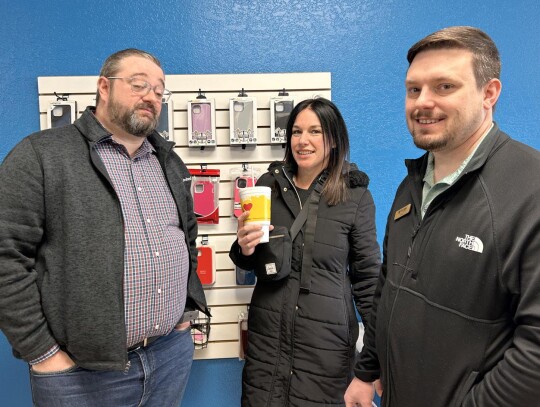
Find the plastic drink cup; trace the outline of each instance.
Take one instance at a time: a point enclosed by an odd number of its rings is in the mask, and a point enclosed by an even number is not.
[[[271,219],[271,188],[263,186],[241,188],[239,191],[242,210],[250,212],[249,216],[245,221],[245,223],[257,224],[262,225],[263,236],[260,241],[261,243],[265,243],[269,242],[269,228]]]

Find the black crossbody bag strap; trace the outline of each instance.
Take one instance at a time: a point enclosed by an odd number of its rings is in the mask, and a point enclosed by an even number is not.
[[[295,238],[303,226],[307,219],[308,213],[308,205],[304,205],[295,220],[291,226],[289,233],[291,238],[291,243]]]

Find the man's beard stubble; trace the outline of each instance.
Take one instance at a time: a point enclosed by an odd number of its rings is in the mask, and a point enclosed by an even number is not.
[[[121,105],[116,102],[117,101],[112,100],[109,107],[109,114],[112,122],[121,127],[124,131],[137,137],[147,137],[151,132],[155,130],[158,124],[159,117],[157,114],[154,106],[150,104],[141,103],[137,105],[132,109],[123,109]],[[140,108],[150,108],[154,116],[150,121],[139,118],[136,110]]]
[[[437,151],[443,149],[447,145],[449,141],[450,135],[446,134],[439,138],[426,139],[421,136],[421,130],[411,131],[413,137],[413,141],[416,147],[426,151],[430,151],[432,152]],[[416,136],[420,135],[420,137]]]

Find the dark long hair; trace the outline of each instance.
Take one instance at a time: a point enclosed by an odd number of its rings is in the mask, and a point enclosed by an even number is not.
[[[345,173],[347,168],[346,163],[349,157],[349,140],[347,128],[343,118],[336,105],[329,100],[324,98],[318,98],[304,100],[297,104],[290,115],[286,130],[287,140],[284,160],[293,170],[295,174],[299,169],[292,153],[291,142],[292,129],[299,113],[306,109],[310,109],[316,114],[320,121],[323,133],[325,154],[329,151],[327,169],[328,173],[328,177],[322,192],[329,205],[334,205],[344,201],[347,197],[347,183],[345,177]]]

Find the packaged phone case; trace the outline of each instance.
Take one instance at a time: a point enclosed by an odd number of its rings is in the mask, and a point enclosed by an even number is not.
[[[210,285],[214,284],[215,280],[215,252],[212,246],[208,245],[208,238],[203,236],[202,245],[197,246],[198,256],[197,275],[198,275],[202,285]]]
[[[253,270],[246,270],[236,266],[236,284],[239,285],[255,285],[256,281],[256,276]]]
[[[215,104],[214,99],[207,99],[200,91],[197,99],[188,101],[188,145],[191,147],[212,147],[216,146]]]
[[[61,101],[51,102],[47,110],[47,124],[48,128],[55,128],[71,124],[75,121],[76,117],[76,101],[60,100]]]
[[[194,211],[197,218],[197,222],[201,224],[219,224],[219,185],[220,169],[189,169],[192,178],[191,191],[193,197]]]
[[[238,321],[239,337],[239,359],[244,360],[247,352],[248,344],[248,312],[240,312]]]
[[[202,349],[207,348],[211,330],[210,317],[202,313],[199,313],[199,317],[192,321],[191,328],[191,334],[195,349]],[[210,307],[208,310],[210,311]]]
[[[232,168],[230,171],[230,179],[234,182],[233,187],[233,215],[238,218],[243,212],[240,201],[240,189],[247,187],[253,187],[256,183],[261,172],[258,168],[254,168],[246,164],[242,164],[242,166],[237,168]]]
[[[230,145],[236,145],[257,144],[257,110],[256,99],[248,96],[242,91],[238,97],[230,99],[229,107],[230,113]]]
[[[174,127],[173,124],[173,104],[172,99],[166,102],[162,102],[162,107],[157,128],[156,129],[159,134],[166,140],[173,140]]]
[[[285,144],[287,139],[286,131],[288,120],[293,109],[294,105],[294,100],[286,96],[275,97],[270,99],[270,109],[271,119],[270,123],[271,139],[271,144]]]

